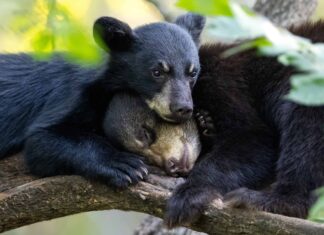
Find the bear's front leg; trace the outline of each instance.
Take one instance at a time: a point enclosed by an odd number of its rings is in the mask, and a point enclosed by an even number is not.
[[[97,180],[117,188],[124,188],[132,184],[135,184],[143,179],[148,173],[145,163],[142,161],[140,156],[133,154],[116,150],[105,138],[90,132],[85,131],[80,127],[77,128],[66,125],[61,125],[36,131],[27,138],[24,150],[24,154],[27,165],[32,173],[41,177],[65,174],[75,174],[83,176],[89,179]]]
[[[225,132],[218,131],[213,138],[213,145],[211,151],[202,155],[191,171],[186,182],[177,188],[168,202],[165,219],[166,224],[171,228],[176,226],[189,224],[197,220],[206,207],[215,199],[222,199],[222,195],[241,187],[253,187],[257,188],[268,182],[274,174],[274,164],[276,159],[276,155],[271,141],[268,141],[270,137],[267,134],[263,129],[234,129],[230,130],[226,129]]]
[[[307,216],[308,211],[315,199],[312,191],[324,185],[324,176],[323,172],[324,164],[324,132],[322,128],[324,121],[324,109],[321,107],[306,107],[286,102],[282,107],[283,113],[278,126],[281,126],[280,149],[280,156],[277,165],[277,180],[269,192],[259,192],[243,188],[228,193],[225,197],[226,204],[233,207],[237,207],[261,210],[284,215],[303,218]]]
[[[265,211],[273,213],[280,214],[293,217],[306,218],[308,213],[308,209],[314,201],[314,197],[297,193],[288,195],[278,194],[274,191],[266,192],[256,191],[245,188],[241,188],[228,193],[224,197],[224,203],[225,207],[239,208],[244,209]]]
[[[230,193],[225,197],[228,205],[235,207],[241,207],[252,208],[289,216],[305,218],[315,198],[312,191],[324,185],[324,176],[323,172],[324,166],[324,160],[323,156],[324,150],[324,129],[322,128],[324,121],[324,111],[323,107],[306,107],[287,102],[278,110],[282,112],[280,121],[278,124],[281,130],[280,143],[280,155],[277,164],[277,181],[269,192],[258,192],[246,189],[239,189]]]
[[[168,201],[166,211],[165,219],[165,223],[169,229],[181,225],[188,225],[193,222],[197,220],[204,211],[211,201],[219,199],[220,203],[222,203],[222,196],[210,185],[198,184],[198,182],[193,182],[189,179],[184,183],[177,187],[172,196]]]

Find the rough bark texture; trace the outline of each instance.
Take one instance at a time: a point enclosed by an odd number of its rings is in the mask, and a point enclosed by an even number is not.
[[[113,190],[102,184],[88,181],[79,176],[58,176],[39,179],[29,175],[24,166],[21,156],[17,155],[0,161],[0,232],[37,222],[88,211],[118,209],[127,211],[129,210],[147,213],[159,217],[163,216],[166,199],[170,196],[170,190],[177,184],[176,179],[164,176],[150,175],[147,182],[142,182],[137,185],[126,190]],[[213,203],[199,221],[191,226],[192,229],[205,232],[211,235],[217,235],[224,234],[229,235],[240,234],[285,235],[289,234],[300,235],[310,234],[311,235],[320,235],[324,234],[324,226],[319,224],[299,219],[292,218],[261,212],[256,212],[240,210],[233,210],[225,208],[221,209],[220,204]]]
[[[141,224],[134,233],[134,235],[205,235],[205,233],[197,232],[187,228],[183,227],[176,228],[171,230],[169,230],[164,226],[163,221],[162,219],[153,216],[149,216],[145,218]]]
[[[318,4],[317,0],[257,0],[254,6],[254,10],[262,14],[278,25],[285,27],[293,25],[297,25],[308,20],[314,13]]]

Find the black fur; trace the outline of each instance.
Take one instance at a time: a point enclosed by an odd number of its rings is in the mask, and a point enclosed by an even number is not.
[[[98,68],[84,68],[65,61],[59,53],[48,61],[36,61],[28,54],[0,55],[0,158],[23,150],[26,162],[32,173],[41,176],[48,176],[60,174],[79,174],[93,179],[97,179],[116,187],[125,187],[130,184],[138,182],[148,172],[139,156],[117,150],[104,137],[102,126],[105,111],[111,97],[118,90],[131,90],[141,95],[142,99],[149,100],[163,88],[164,81],[152,77],[151,67],[158,63],[158,59],[172,58],[177,65],[173,70],[175,74],[185,71],[185,62],[193,62],[199,65],[198,52],[194,42],[196,34],[191,36],[186,29],[175,24],[163,23],[157,23],[143,26],[133,30],[126,24],[116,19],[108,17],[102,17],[94,25],[94,32],[95,38],[99,45],[110,51],[109,61]],[[187,20],[201,20],[198,16]],[[172,102],[181,102],[181,100],[168,100]]]
[[[106,51],[111,51],[109,50],[118,51],[126,51],[130,49],[136,37],[133,31],[129,26],[129,25],[123,22],[111,17],[101,17],[95,21],[93,29],[93,35],[95,40],[98,45]]]
[[[180,17],[176,20],[176,24],[180,25],[182,27],[188,31],[192,36],[196,44],[199,45],[200,41],[200,35],[205,25],[206,19],[203,17],[199,15],[195,14],[187,14],[182,17]]]
[[[311,192],[324,184],[324,127],[324,107],[308,107],[296,104],[284,99],[290,87],[289,78],[295,71],[290,67],[284,67],[274,58],[259,56],[253,51],[246,52],[227,58],[221,58],[221,53],[232,46],[226,46],[215,44],[203,46],[200,51],[200,57],[202,71],[193,92],[194,103],[196,108],[208,111],[213,121],[213,137],[208,139],[207,146],[211,146],[195,166],[186,182],[178,188],[169,201],[167,207],[166,222],[169,227],[189,223],[195,220],[211,200],[225,195],[225,202],[228,206],[251,208],[298,217],[305,217],[310,206],[314,199]],[[308,23],[300,27],[292,29],[294,33],[309,38],[314,42],[324,42],[324,21],[313,24]],[[275,182],[268,191],[254,191],[272,182],[275,175]]]

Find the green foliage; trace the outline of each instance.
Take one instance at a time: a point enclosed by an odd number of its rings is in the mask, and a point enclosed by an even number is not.
[[[227,0],[208,0],[205,6],[205,1],[193,0],[180,0],[177,5],[189,11],[197,12],[206,15],[213,15],[208,26],[209,31],[216,39],[226,41],[244,40],[249,39],[250,41],[243,43],[239,46],[230,50],[225,53],[225,57],[248,49],[254,48],[258,49],[261,54],[273,56],[278,56],[278,60],[282,63],[289,66],[293,66],[302,73],[292,76],[291,81],[292,88],[290,92],[285,98],[301,104],[315,106],[324,105],[324,43],[313,44],[307,39],[296,36],[284,29],[274,26],[270,21],[263,17],[254,13],[250,10],[242,7],[233,1]]]
[[[324,95],[324,74],[318,74],[313,73],[309,74],[301,75],[296,75],[292,78],[291,83],[292,87],[290,92],[286,97],[291,100],[293,100],[298,103],[309,105],[323,105]]]
[[[317,196],[320,196],[319,200],[316,203],[311,209],[309,213],[308,219],[318,222],[324,223],[324,188],[321,188],[316,191]]]
[[[198,0],[180,0],[177,2],[177,6],[180,7],[184,8],[190,11],[206,15],[221,15],[232,16],[232,12],[231,9],[228,4],[228,0],[216,0],[218,1],[210,0],[202,0],[204,1]]]
[[[15,32],[20,32],[25,37],[29,38],[31,47],[36,58],[41,59],[45,59],[51,56],[53,52],[62,51],[67,58],[82,65],[91,65],[99,62],[101,58],[101,54],[97,46],[93,42],[92,34],[77,20],[73,16],[69,10],[55,0],[36,0],[35,4],[27,5],[24,10],[16,15],[11,22],[11,29]]]

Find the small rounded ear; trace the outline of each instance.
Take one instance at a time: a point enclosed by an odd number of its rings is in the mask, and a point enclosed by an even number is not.
[[[93,35],[96,42],[103,49],[108,52],[109,50],[116,51],[124,51],[129,49],[135,38],[135,36],[132,30],[129,25],[123,22],[111,17],[101,17],[95,21],[93,28]]]
[[[197,46],[199,45],[200,40],[200,36],[202,31],[204,27],[206,22],[206,18],[203,16],[196,14],[191,13],[187,13],[187,14],[180,16],[176,19],[175,24],[176,24],[183,28],[187,30],[192,37]]]

